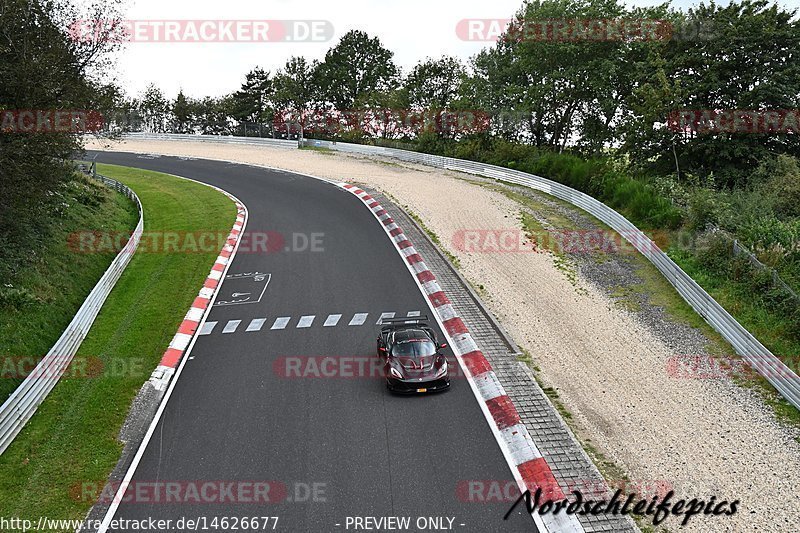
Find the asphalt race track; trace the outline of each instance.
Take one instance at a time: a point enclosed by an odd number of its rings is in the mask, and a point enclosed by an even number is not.
[[[222,162],[119,153],[91,152],[101,162],[171,173],[218,186],[238,197],[250,210],[246,232],[278,232],[290,249],[267,253],[237,253],[217,299],[231,304],[213,306],[203,335],[199,336],[134,476],[132,482],[271,482],[271,503],[121,503],[115,519],[169,519],[229,517],[278,517],[276,531],[319,532],[356,530],[347,517],[411,517],[411,532],[418,517],[453,517],[452,531],[535,531],[531,516],[517,512],[507,522],[501,519],[511,504],[467,502],[456,491],[467,480],[511,480],[511,472],[466,380],[456,378],[446,394],[405,397],[388,395],[382,379],[366,377],[299,378],[282,376],[276,361],[283,357],[374,356],[379,318],[383,312],[403,316],[412,311],[431,314],[409,271],[375,218],[356,197],[330,184],[296,174]],[[304,248],[304,239],[316,233],[318,252]],[[293,244],[294,234],[304,235]]]

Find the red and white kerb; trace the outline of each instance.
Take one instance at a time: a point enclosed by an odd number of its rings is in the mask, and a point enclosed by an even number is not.
[[[201,322],[207,311],[220,283],[232,255],[241,236],[247,217],[247,211],[243,204],[224,190],[212,187],[235,202],[237,210],[237,217],[223,247],[202,287],[164,354],[158,366],[151,376],[150,383],[158,390],[165,390],[184,353],[198,329]]]
[[[383,224],[388,234],[416,277],[422,289],[439,318],[454,349],[455,354],[473,388],[478,400],[484,404],[484,410],[509,463],[517,470],[514,474],[524,490],[530,489],[532,494],[539,487],[542,491],[541,504],[550,499],[554,501],[564,500],[565,496],[547,462],[538,449],[521,419],[511,399],[506,393],[485,356],[480,350],[451,303],[420,255],[398,225],[378,202],[366,192],[351,183],[337,184],[358,197]],[[549,514],[533,516],[537,522],[541,521],[547,531],[584,531],[575,515],[567,515],[563,511],[557,515]]]

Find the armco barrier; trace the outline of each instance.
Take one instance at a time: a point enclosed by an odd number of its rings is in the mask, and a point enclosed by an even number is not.
[[[588,212],[618,232],[641,253],[650,260],[688,303],[733,346],[736,351],[770,382],[783,397],[800,410],[800,381],[797,374],[776,357],[739,323],[642,232],[622,215],[592,197],[574,189],[542,177],[488,164],[398,149],[310,139],[305,139],[301,142],[306,146],[325,147],[334,150],[370,156],[379,156],[478,175],[536,189],[566,201]],[[297,145],[294,141],[237,137],[220,137],[173,134],[132,134],[125,137],[132,139],[163,140],[194,140],[238,144],[270,144],[289,148]]]
[[[733,346],[735,350],[772,384],[784,398],[800,410],[800,380],[795,372],[776,357],[751,334],[639,229],[619,213],[592,197],[567,186],[542,177],[488,164],[403,150],[381,147],[305,139],[303,145],[323,147],[345,152],[374,156],[380,156],[483,176],[535,189],[556,197],[572,204],[593,215],[616,231],[653,263],[684,299],[716,330]]]
[[[267,138],[206,135],[184,134],[150,133],[131,133],[123,136],[124,139],[137,140],[154,140],[171,141],[175,140],[186,141],[210,143],[240,144],[245,145],[268,146],[283,148],[297,148],[298,144],[296,140],[277,139]]]
[[[0,407],[0,455],[4,452],[24,426],[31,418],[57,382],[70,363],[92,325],[108,295],[135,253],[142,235],[144,221],[142,207],[137,195],[125,185],[112,179],[97,175],[95,178],[132,199],[137,205],[139,213],[139,221],[130,239],[113,261],[86,299],[70,323],[55,344],[37,366]]]

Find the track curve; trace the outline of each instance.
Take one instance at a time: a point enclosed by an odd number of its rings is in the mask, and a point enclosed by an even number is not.
[[[463,501],[458,492],[466,480],[512,480],[511,472],[466,381],[457,379],[447,394],[406,398],[389,396],[378,378],[288,378],[275,361],[287,357],[374,356],[377,318],[383,313],[427,312],[428,307],[406,267],[379,224],[357,198],[331,184],[302,175],[225,162],[122,153],[92,152],[97,161],[175,174],[220,187],[241,199],[249,209],[248,234],[282,235],[290,251],[278,250],[267,253],[238,252],[221,287],[217,303],[206,321],[217,324],[210,333],[199,337],[133,476],[134,483],[252,482],[269,481],[286,489],[286,495],[274,503],[182,503],[122,502],[114,518],[128,520],[230,517],[278,516],[277,531],[347,531],[348,517],[410,517],[413,531],[417,517],[453,517],[451,529],[459,531],[535,531],[531,516],[519,512],[503,522],[509,502],[486,504]],[[256,272],[270,275],[266,285],[229,277]],[[246,293],[260,295],[258,302],[236,303]],[[363,325],[348,325],[354,316],[368,313]],[[290,318],[283,329],[271,329],[280,317]],[[259,330],[247,331],[257,319],[265,319]],[[336,315],[342,315],[335,326],[322,325]],[[321,251],[309,251],[315,238]]]

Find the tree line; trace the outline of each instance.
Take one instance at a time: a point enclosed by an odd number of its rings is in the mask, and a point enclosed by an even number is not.
[[[545,0],[525,2],[498,41],[464,63],[456,57],[425,58],[405,73],[393,62],[393,54],[378,39],[358,30],[347,32],[320,62],[294,56],[273,73],[258,67],[247,73],[240,89],[224,97],[187,98],[182,92],[170,100],[153,84],[137,97],[123,100],[115,111],[113,124],[140,131],[275,136],[297,135],[301,128],[312,136],[329,136],[350,140],[392,139],[410,142],[503,141],[592,157],[612,153],[638,161],[656,173],[672,173],[683,179],[711,180],[732,186],[747,180],[742,171],[755,168],[765,158],[778,153],[798,155],[800,145],[794,120],[800,97],[800,30],[796,12],[762,0],[742,0],[723,7],[712,2],[683,11],[665,5],[633,9],[616,0]],[[574,25],[611,21],[658,21],[659,34],[600,39],[561,39],[525,30],[542,21],[566,21]],[[688,110],[709,121],[722,112],[777,110],[785,128],[775,131],[700,130],[689,121],[676,128],[669,120]]]

